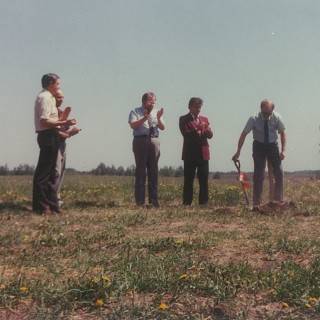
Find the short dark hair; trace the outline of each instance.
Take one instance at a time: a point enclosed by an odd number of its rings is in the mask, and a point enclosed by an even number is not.
[[[154,97],[156,96],[155,93],[151,92],[147,92],[143,94],[142,96],[142,100],[143,104],[149,97]]]
[[[201,98],[197,97],[191,97],[189,101],[188,107],[189,105],[189,107],[195,104],[200,105],[204,104],[203,103],[203,100]]]
[[[53,73],[49,73],[44,75],[43,75],[41,79],[42,88],[45,89],[47,89],[50,85],[55,83],[60,78],[57,74]]]

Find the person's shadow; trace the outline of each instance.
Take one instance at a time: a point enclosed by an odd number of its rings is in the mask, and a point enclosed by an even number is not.
[[[12,212],[16,213],[27,212],[32,212],[31,203],[25,202],[16,202],[0,201],[0,213],[8,212],[12,213]]]

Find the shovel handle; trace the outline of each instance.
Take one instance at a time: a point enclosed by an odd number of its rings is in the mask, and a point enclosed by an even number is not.
[[[238,160],[233,160],[234,163],[239,173],[240,173],[240,167],[241,169],[240,161]]]
[[[247,192],[244,186],[243,182],[241,182],[242,189],[245,197],[246,204],[249,205],[249,200]],[[237,159],[238,160],[233,160],[234,163],[237,169],[239,174],[241,173],[241,165],[239,160]]]

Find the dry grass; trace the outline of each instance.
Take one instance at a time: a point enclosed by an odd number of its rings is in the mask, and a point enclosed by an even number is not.
[[[320,319],[320,309],[320,241],[318,236],[320,199],[320,182],[311,180],[288,181],[286,193],[296,204],[296,208],[289,208],[284,211],[262,215],[253,213],[240,204],[241,194],[237,185],[230,186],[223,182],[210,182],[210,205],[203,209],[196,205],[190,208],[180,207],[181,179],[162,179],[160,187],[161,209],[137,209],[132,204],[132,179],[84,176],[68,176],[64,188],[65,210],[64,215],[47,217],[35,215],[25,210],[30,204],[31,177],[0,177],[0,319]]]

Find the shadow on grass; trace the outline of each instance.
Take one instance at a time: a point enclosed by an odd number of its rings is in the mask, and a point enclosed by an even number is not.
[[[115,201],[109,201],[104,203],[100,203],[95,201],[85,200],[78,200],[66,205],[66,208],[77,208],[81,209],[94,208],[98,208],[102,209],[107,208],[114,208],[121,207],[119,203]],[[15,213],[28,212],[32,213],[32,206],[31,202],[25,202],[3,201],[5,202],[0,202],[0,213],[8,212],[12,213],[13,212]]]
[[[30,212],[31,214],[32,210],[31,203],[27,202],[0,202],[0,213],[8,211],[13,211],[17,213],[22,211],[25,212]]]
[[[70,207],[83,208],[113,208],[120,207],[120,205],[118,202],[114,201],[109,201],[104,203],[100,203],[95,201],[85,200],[77,200],[70,204]]]

